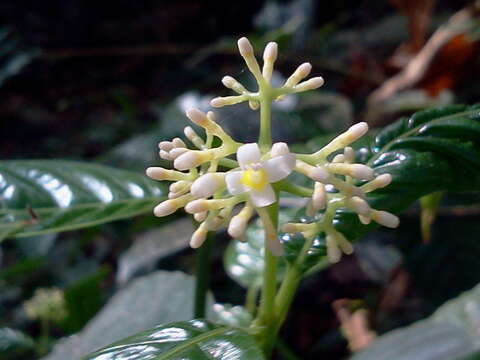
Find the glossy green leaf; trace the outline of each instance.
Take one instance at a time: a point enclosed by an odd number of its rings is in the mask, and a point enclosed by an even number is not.
[[[34,347],[34,343],[31,338],[20,331],[5,327],[0,329],[0,358],[5,359],[15,356],[17,356],[25,352],[30,350]]]
[[[480,284],[475,288],[444,304],[431,316],[410,326],[392,331],[378,338],[369,347],[352,357],[352,360],[368,360],[372,359],[381,360],[439,360],[474,359],[480,350],[480,332],[478,324],[480,323]]]
[[[164,323],[189,320],[193,317],[195,277],[178,272],[157,271],[134,280],[125,287],[117,292],[108,302],[86,325],[82,330],[73,337],[69,337],[57,343],[52,352],[42,360],[63,360],[68,358],[77,359],[89,353],[128,336]],[[209,293],[208,302],[209,310],[213,304],[213,300]],[[211,310],[207,315],[210,319]]]
[[[253,337],[242,330],[232,327],[220,326],[201,320],[190,320],[192,321],[179,322],[161,325],[118,342],[83,358],[85,360],[106,360],[120,359],[131,360],[154,359],[162,360],[173,359],[195,359],[200,360],[204,359],[241,360],[257,360],[264,359],[262,352],[257,346]]]
[[[156,182],[150,180],[140,173],[134,173],[109,167],[87,163],[67,161],[47,160],[0,161],[0,233],[3,238],[15,236],[20,237],[65,231],[92,226],[149,212],[164,195],[164,187]]]
[[[421,197],[430,193],[439,191],[456,192],[478,192],[480,188],[480,105],[468,106],[457,105],[418,112],[407,118],[403,118],[381,130],[374,138],[369,146],[358,150],[360,157],[372,167],[377,174],[390,173],[394,180],[388,187],[368,194],[367,200],[373,208],[399,213]],[[351,240],[354,241],[378,225],[373,223],[368,226],[363,226],[352,212],[340,209],[335,216],[335,226]]]

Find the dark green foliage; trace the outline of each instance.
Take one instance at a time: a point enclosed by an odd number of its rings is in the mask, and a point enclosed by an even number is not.
[[[129,217],[150,211],[153,207],[164,195],[164,186],[147,178],[143,174],[135,173],[94,164],[67,161],[45,160],[33,160],[29,161],[0,161],[0,238],[15,236],[27,236],[64,231],[87,227]]]

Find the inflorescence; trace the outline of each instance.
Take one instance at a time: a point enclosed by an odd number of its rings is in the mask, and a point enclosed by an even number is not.
[[[261,118],[259,143],[242,144],[231,138],[217,122],[213,112],[204,113],[197,109],[190,109],[185,113],[189,119],[204,130],[203,136],[190,126],[184,128],[185,136],[191,144],[191,149],[179,138],[159,143],[160,158],[173,161],[174,170],[157,167],[147,168],[147,175],[156,180],[172,181],[167,199],[155,207],[154,214],[160,217],[169,215],[182,207],[201,223],[191,238],[190,245],[194,248],[200,247],[205,240],[208,232],[226,226],[231,237],[242,239],[249,221],[257,211],[262,216],[262,209],[277,202],[281,191],[309,198],[306,211],[309,216],[317,215],[318,221],[310,223],[284,223],[282,230],[288,233],[301,233],[309,242],[319,233],[325,233],[329,260],[333,262],[339,261],[342,251],[349,255],[353,250],[352,245],[333,225],[333,218],[338,209],[345,208],[355,212],[364,225],[373,221],[388,227],[398,227],[399,221],[396,216],[388,212],[372,209],[366,200],[366,194],[390,184],[392,177],[388,174],[375,175],[373,170],[367,165],[355,163],[355,151],[349,146],[368,132],[367,123],[357,123],[313,154],[292,154],[287,144],[281,142],[271,145],[269,115]],[[301,64],[280,88],[271,87],[271,78],[278,51],[276,43],[272,42],[265,47],[262,70],[254,55],[253,47],[245,37],[238,41],[239,51],[258,84],[258,91],[254,92],[248,90],[234,78],[225,75],[221,83],[238,94],[234,96],[218,97],[210,101],[213,108],[247,102],[252,110],[269,109],[273,101],[280,101],[287,95],[319,88],[324,82],[320,76],[303,81],[311,72],[311,64],[305,63]],[[313,189],[290,183],[287,178],[294,171],[304,175],[314,181]],[[270,251],[276,255],[281,255],[283,250],[278,238],[266,240]],[[221,142],[220,146],[213,146],[214,137]],[[241,205],[240,211],[235,211]]]

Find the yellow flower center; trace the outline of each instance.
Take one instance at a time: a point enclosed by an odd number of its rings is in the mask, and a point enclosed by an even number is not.
[[[267,174],[265,170],[261,168],[257,170],[250,168],[243,172],[241,180],[242,184],[254,190],[258,191],[263,190],[268,183],[268,178]]]

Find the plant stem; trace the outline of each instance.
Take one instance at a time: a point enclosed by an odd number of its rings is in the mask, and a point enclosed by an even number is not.
[[[210,267],[210,257],[212,248],[213,238],[213,233],[209,232],[207,238],[202,246],[197,250],[196,255],[196,267],[195,271],[196,275],[196,282],[194,304],[194,318],[204,318],[206,311],[206,299],[208,290]]]
[[[253,285],[248,288],[246,295],[245,304],[245,309],[253,316],[255,316],[256,308],[256,304],[258,293],[259,288],[255,285]]]
[[[275,303],[276,322],[274,330],[275,337],[286,318],[289,309],[292,302],[301,279],[301,273],[298,269],[298,267],[295,263],[294,265],[288,267],[287,272],[280,288],[277,295]]]
[[[265,234],[264,251],[264,274],[262,288],[262,292],[259,313],[259,319],[263,325],[267,326],[272,323],[274,316],[274,304],[276,291],[277,275],[277,257],[272,254],[268,246],[268,239],[273,236],[277,237],[278,211],[278,202],[275,203],[266,208],[259,208],[257,210],[263,222]],[[275,232],[274,234],[269,232]]]
[[[261,148],[270,147],[272,143],[271,130],[271,104],[272,100],[270,95],[271,89],[266,89],[261,89],[260,113],[260,125],[259,144]],[[264,87],[270,87],[268,84]]]

